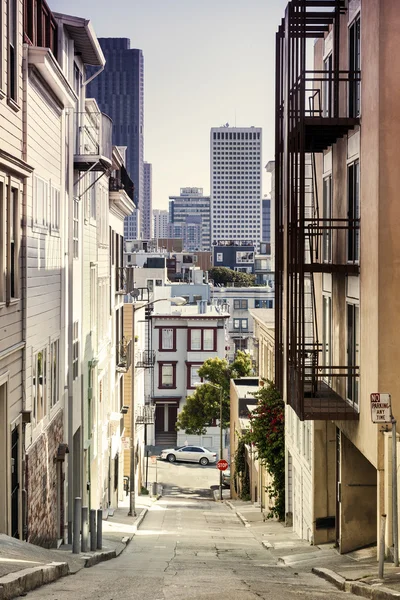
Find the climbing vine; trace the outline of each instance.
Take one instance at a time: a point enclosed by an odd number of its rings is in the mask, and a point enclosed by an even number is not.
[[[235,475],[236,473],[235,488],[239,498],[246,501],[250,499],[250,481],[247,462],[246,461],[246,446],[248,434],[246,434],[240,438],[234,457]]]
[[[283,521],[285,514],[285,467],[284,414],[284,403],[279,392],[272,381],[267,380],[262,388],[254,394],[258,402],[255,408],[250,415],[251,427],[248,435],[250,443],[254,444],[259,459],[266,468],[271,477],[271,483],[266,490],[273,502],[269,515],[270,518],[275,517]]]

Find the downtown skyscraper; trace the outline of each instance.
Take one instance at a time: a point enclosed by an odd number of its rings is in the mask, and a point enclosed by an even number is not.
[[[212,128],[210,137],[211,211],[211,243],[215,245],[221,242],[233,241],[235,245],[250,244],[258,247],[262,237],[262,191],[261,187],[262,175],[262,129],[254,127],[246,128],[227,127]]]
[[[152,203],[152,164],[145,161],[144,164],[144,180],[143,203],[143,208],[141,212],[142,231],[142,235],[143,239],[152,239],[153,235],[153,226]]]
[[[133,214],[125,219],[124,228],[124,239],[136,239],[142,236],[141,213],[144,208],[144,59],[142,49],[130,49],[130,40],[126,38],[99,38],[100,45],[106,60],[105,70],[88,85],[88,96],[96,99],[101,110],[113,120],[113,144],[126,147],[126,168],[134,184],[134,200],[137,207]]]

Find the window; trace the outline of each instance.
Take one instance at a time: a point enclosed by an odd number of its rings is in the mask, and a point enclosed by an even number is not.
[[[248,307],[248,301],[246,298],[245,300],[241,299],[235,299],[234,302],[234,309],[247,309]]]
[[[172,389],[176,388],[176,362],[170,363],[165,363],[159,362],[159,388],[172,388]]]
[[[322,251],[322,256],[323,262],[330,263],[332,260],[332,230],[330,230],[332,214],[332,178],[329,176],[323,180],[323,218]]]
[[[195,388],[198,384],[202,382],[202,378],[198,375],[198,370],[201,366],[201,364],[196,364],[188,363],[187,366],[188,371],[187,384],[187,388]]]
[[[58,339],[50,344],[50,366],[51,388],[50,403],[50,407],[54,406],[58,400],[59,376],[59,341]]]
[[[74,197],[73,206],[73,258],[75,259],[79,258],[79,201]]]
[[[333,85],[332,74],[332,53],[324,60],[325,82],[324,80],[323,106],[323,117],[333,117],[332,105],[333,95],[332,83]],[[314,105],[313,108],[314,116],[317,116],[319,108],[319,106]],[[316,98],[315,96],[314,102]]]
[[[357,161],[348,166],[348,216],[349,222],[348,233],[347,256],[348,262],[358,262],[360,253],[359,244],[359,229],[360,207],[360,197],[359,162]]]
[[[347,381],[347,399],[355,405],[358,406],[358,375],[355,368],[359,366],[359,306],[352,304],[347,304],[347,364],[348,368]]]
[[[9,184],[0,179],[0,287],[0,302],[5,302],[8,304],[19,296],[19,259],[20,237],[19,204],[19,188],[13,186],[13,182],[9,179]]]
[[[97,190],[96,181],[96,173],[90,173],[88,194],[89,212],[90,220],[96,221],[96,188]]]
[[[217,253],[216,256],[216,262],[223,262],[223,253]]]
[[[156,287],[160,287],[164,284],[163,283],[161,279],[156,279],[155,281],[155,285]]]
[[[17,0],[8,0],[8,97],[16,103],[18,100],[17,92],[18,88],[18,50],[17,15]]]
[[[256,299],[254,302],[254,307],[257,308],[273,308],[273,301],[272,299],[264,300]]]
[[[332,314],[331,297],[323,294],[323,303],[322,307],[323,311],[322,336],[322,363],[325,368],[323,373],[327,373],[331,371],[332,361]],[[325,375],[324,379],[327,384],[330,385],[331,378]]]
[[[91,290],[90,299],[90,328],[93,333],[97,328],[97,290],[98,286],[97,275],[97,265],[92,263],[91,262],[90,269],[90,286]]]
[[[248,319],[234,319],[233,322],[233,327],[235,331],[246,331],[248,328]]]
[[[360,47],[361,49],[360,36],[360,17],[358,16],[349,28],[349,68],[350,74],[349,97],[349,117],[357,117],[360,115],[361,91],[361,83],[359,79],[360,75],[359,73],[361,66]]]
[[[48,202],[49,186],[48,182],[41,178],[35,175],[34,180],[34,187],[33,194],[34,192],[33,213],[33,225],[43,229],[47,229],[48,225],[48,214],[47,216]]]
[[[161,328],[159,331],[160,338],[159,341],[159,351],[176,351],[176,330],[172,328]]]
[[[51,232],[59,232],[60,228],[60,190],[52,185],[51,186],[51,217],[50,224]]]
[[[42,349],[33,356],[33,377],[32,381],[33,391],[33,416],[36,424],[42,420],[46,414],[47,410],[47,349]]]
[[[72,367],[73,373],[73,380],[76,380],[78,378],[79,370],[79,330],[78,323],[77,321],[73,323],[73,363]]]
[[[193,351],[199,350],[200,351],[216,351],[216,328],[209,329],[192,328],[188,330],[189,339],[188,350]]]

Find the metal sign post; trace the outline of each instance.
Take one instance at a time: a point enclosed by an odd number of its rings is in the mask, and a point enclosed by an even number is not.
[[[398,504],[397,481],[397,457],[396,420],[393,416],[391,408],[391,395],[386,393],[373,393],[370,395],[371,407],[371,418],[374,423],[392,423],[392,514],[393,547],[394,555],[394,564],[397,568],[399,564],[398,531]]]

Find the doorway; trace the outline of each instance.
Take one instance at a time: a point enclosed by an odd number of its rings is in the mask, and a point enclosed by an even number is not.
[[[169,445],[175,446],[177,442],[176,420],[177,420],[178,407],[176,402],[161,402],[156,404],[155,417],[155,438],[156,445],[164,446]]]

